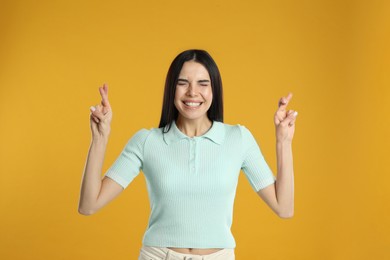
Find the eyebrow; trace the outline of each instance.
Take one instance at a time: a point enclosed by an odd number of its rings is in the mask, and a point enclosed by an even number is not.
[[[207,82],[207,83],[211,81],[209,80],[199,80],[197,81],[198,83]],[[180,79],[179,77],[178,81],[183,81],[188,83],[190,82],[186,79]]]

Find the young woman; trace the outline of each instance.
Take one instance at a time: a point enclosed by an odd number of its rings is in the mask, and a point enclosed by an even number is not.
[[[182,52],[173,61],[167,74],[161,118],[159,128],[141,129],[132,136],[117,159],[101,179],[101,174],[106,146],[109,136],[112,111],[108,98],[108,88],[106,84],[99,88],[102,99],[101,105],[91,107],[90,122],[92,134],[92,140],[83,176],[79,205],[79,212],[84,215],[94,214],[120,194],[142,170],[146,178],[151,210],[148,226],[143,238],[139,259],[221,259],[226,260],[235,259],[234,249],[236,245],[235,240],[230,230],[232,222],[233,206],[240,169],[242,169],[252,187],[271,209],[281,218],[289,218],[293,217],[294,195],[292,144],[297,112],[285,109],[293,94],[280,98],[274,118],[276,133],[277,165],[277,179],[273,174],[266,162],[254,137],[246,127],[240,124],[232,125],[223,123],[222,83],[218,67],[207,51],[194,49]]]

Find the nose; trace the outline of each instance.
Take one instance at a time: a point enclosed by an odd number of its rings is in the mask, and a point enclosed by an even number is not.
[[[196,92],[196,91],[195,87],[191,84],[190,83],[187,91],[187,94],[190,96],[195,96]]]

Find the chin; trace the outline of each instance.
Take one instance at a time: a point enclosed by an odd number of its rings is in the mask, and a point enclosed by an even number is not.
[[[202,115],[198,116],[192,115],[180,114],[180,115],[183,119],[192,120],[201,119],[199,118],[207,117],[207,115]]]
[[[192,120],[199,119],[205,117],[207,118],[207,111],[203,113],[191,113],[191,112],[189,113],[185,111],[180,111],[179,109],[179,113],[180,117],[184,118],[185,119]]]

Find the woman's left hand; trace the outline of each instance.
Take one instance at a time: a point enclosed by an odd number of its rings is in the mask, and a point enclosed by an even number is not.
[[[292,93],[290,92],[287,97],[282,97],[279,101],[278,105],[278,109],[275,114],[274,118],[274,122],[276,130],[276,138],[277,142],[291,142],[293,138],[295,127],[295,122],[298,112],[297,112],[293,110],[287,110],[286,108],[292,97]]]

